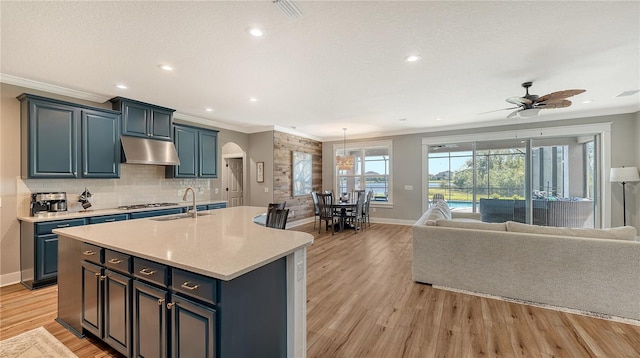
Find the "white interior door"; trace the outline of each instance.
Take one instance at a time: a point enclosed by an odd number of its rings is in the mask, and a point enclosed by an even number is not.
[[[243,205],[243,169],[242,158],[227,158],[227,186],[226,190],[228,203],[230,207],[241,206]]]

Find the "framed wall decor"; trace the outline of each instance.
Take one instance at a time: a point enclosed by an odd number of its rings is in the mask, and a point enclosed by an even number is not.
[[[257,162],[256,165],[256,179],[258,183],[263,183],[264,181],[264,162]]]
[[[293,152],[292,182],[293,186],[293,196],[297,196],[310,194],[312,190],[312,154],[303,152]]]

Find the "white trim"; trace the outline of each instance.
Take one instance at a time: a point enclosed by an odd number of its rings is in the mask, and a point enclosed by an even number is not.
[[[1,275],[0,276],[0,287],[2,287],[18,283],[20,282],[21,275],[20,271],[15,272]]]
[[[417,220],[398,219],[388,218],[377,218],[371,217],[371,223],[388,224],[389,224],[411,226],[415,224]]]
[[[273,130],[305,138],[310,139],[317,141],[322,142],[322,138],[304,133],[293,129],[291,128],[283,127],[275,125],[274,127],[273,125]]]
[[[203,118],[179,112],[174,112],[173,116],[174,120],[181,120],[186,122],[200,124],[212,127],[221,129],[225,129],[240,132],[245,132],[246,130],[241,127],[208,119]]]
[[[18,86],[47,92],[51,93],[94,102],[101,103],[107,102],[111,98],[116,96],[109,96],[96,94],[63,87],[23,78],[11,75],[0,73],[0,82]]]
[[[388,139],[386,140],[373,141],[359,142],[352,142],[351,144],[347,143],[346,146],[347,149],[362,149],[378,147],[389,147],[391,150],[393,146],[393,140]],[[344,149],[345,146],[344,143],[336,143],[333,144],[334,162],[335,165],[335,156],[337,149]]]
[[[422,198],[422,213],[428,209],[428,198],[425,194],[425,190],[428,186],[428,167],[427,158],[429,145],[476,142],[520,138],[526,139],[530,138],[566,136],[575,136],[601,134],[601,150],[600,165],[602,169],[600,175],[600,214],[603,229],[611,226],[611,184],[609,180],[609,173],[611,165],[611,128],[612,122],[601,122],[603,123],[536,128],[538,129],[511,130],[458,135],[426,137],[422,139],[422,154],[421,158],[422,176],[422,186],[420,191]]]

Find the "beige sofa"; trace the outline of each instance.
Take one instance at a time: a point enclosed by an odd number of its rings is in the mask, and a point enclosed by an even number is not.
[[[452,214],[452,220],[446,218],[446,210],[431,208],[413,225],[413,281],[464,290],[601,314],[640,320],[640,243],[636,237],[636,230],[632,227],[599,230],[583,229],[550,228],[510,222],[506,223],[485,223],[470,220],[470,216],[476,218],[478,214]],[[592,235],[606,238],[590,238],[579,236]],[[455,219],[461,216],[465,216],[463,220]]]

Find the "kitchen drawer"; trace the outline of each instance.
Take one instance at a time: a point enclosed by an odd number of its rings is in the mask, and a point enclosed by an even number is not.
[[[198,212],[199,211],[204,211],[208,210],[208,205],[204,204],[206,205],[197,205],[196,207]]]
[[[208,303],[213,304],[217,304],[217,280],[213,278],[193,273],[172,267],[172,290],[182,294],[202,301]]]
[[[137,212],[130,213],[130,219],[135,219],[152,217],[166,215],[178,214],[182,213],[182,208],[173,208],[169,209],[164,209],[147,211]]]
[[[128,214],[117,214],[115,215],[111,215],[94,217],[90,217],[89,220],[89,224],[96,224],[108,222],[112,222],[119,221],[128,220]]]
[[[129,255],[120,253],[112,250],[106,249],[104,256],[104,262],[105,266],[111,269],[127,274],[131,274],[132,262],[132,257]]]
[[[168,287],[168,278],[169,268],[165,265],[149,261],[135,257],[133,264],[133,273],[135,277],[141,280],[147,281],[163,287]]]
[[[37,235],[51,234],[53,229],[70,227],[79,226],[85,225],[86,223],[85,219],[71,219],[71,220],[49,221],[51,222],[35,223],[35,230]]]
[[[211,210],[217,209],[226,208],[226,203],[213,203],[208,205],[208,209]]]
[[[102,264],[103,262],[104,249],[98,246],[86,243],[82,243],[81,246],[82,259],[88,261],[98,264]]]

